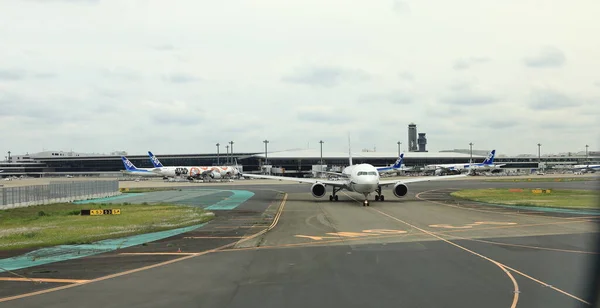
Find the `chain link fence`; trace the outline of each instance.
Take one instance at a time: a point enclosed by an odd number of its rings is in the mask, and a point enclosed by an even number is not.
[[[97,198],[101,198],[119,195],[119,182],[115,180],[113,181],[95,181],[59,182],[43,185],[39,185],[16,187],[0,187],[0,210],[44,204],[67,202]]]

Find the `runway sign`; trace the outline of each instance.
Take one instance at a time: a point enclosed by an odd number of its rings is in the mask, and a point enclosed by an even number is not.
[[[547,189],[535,189],[531,191],[533,192],[531,193],[538,194],[547,193],[547,194],[551,193],[551,190]]]
[[[121,213],[120,209],[84,209],[80,212],[82,216],[92,216],[111,215],[120,215]]]

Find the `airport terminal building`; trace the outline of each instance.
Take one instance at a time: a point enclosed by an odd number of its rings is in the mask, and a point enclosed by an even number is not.
[[[348,164],[348,153],[342,152],[324,152],[314,149],[297,150],[262,153],[256,152],[225,154],[210,153],[206,154],[156,154],[164,166],[201,166],[234,165],[236,161],[245,173],[257,173],[264,172],[264,168],[268,166],[272,173],[293,176],[298,176],[311,173],[316,165],[325,164],[329,170],[339,171]],[[34,154],[12,156],[8,161],[0,162],[0,177],[25,175],[34,177],[67,175],[82,176],[114,176],[121,173],[124,167],[119,154],[106,155],[56,151],[46,151]],[[565,168],[576,164],[593,163],[600,161],[600,153],[590,152],[591,156],[556,156],[539,158],[535,156],[523,157],[496,157],[494,163],[507,164],[501,168],[524,171],[540,168]],[[468,163],[472,155],[458,152],[445,152],[405,152],[404,162],[406,166],[419,168],[429,164],[443,164]],[[353,154],[353,163],[367,163],[377,166],[387,166],[393,164],[399,156],[397,152],[358,152]],[[149,168],[153,167],[148,155],[127,155],[128,159],[138,168]],[[472,158],[474,163],[482,162],[486,156],[473,154]]]

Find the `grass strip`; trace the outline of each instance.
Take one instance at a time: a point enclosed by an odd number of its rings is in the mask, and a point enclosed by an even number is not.
[[[127,203],[115,204],[83,204],[59,203],[55,204],[18,208],[0,211],[0,250],[9,250],[26,248],[76,244],[88,244],[99,240],[119,238],[127,236],[174,229],[203,223],[212,219],[213,215],[199,207],[170,204],[131,204]],[[121,209],[121,215],[81,216],[80,209]]]
[[[458,191],[451,193],[452,196],[468,200],[494,204],[525,206],[552,207],[574,209],[599,209],[598,192],[591,190],[566,190],[562,189],[554,190],[550,190],[550,193],[533,193],[533,189],[471,189]]]

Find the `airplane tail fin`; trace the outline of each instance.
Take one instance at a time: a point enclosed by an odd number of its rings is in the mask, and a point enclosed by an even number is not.
[[[125,167],[126,170],[129,171],[136,171],[137,169],[135,165],[124,156],[121,156],[121,158]]]
[[[496,151],[495,149],[489,153],[487,157],[483,162],[483,164],[493,164],[494,159]]]
[[[148,151],[148,154],[150,158],[151,162],[155,168],[159,168],[164,167],[157,157],[150,151]]]
[[[395,170],[396,169],[401,168],[401,167],[403,163],[403,161],[404,153],[401,153],[399,157],[396,161],[392,166]]]

